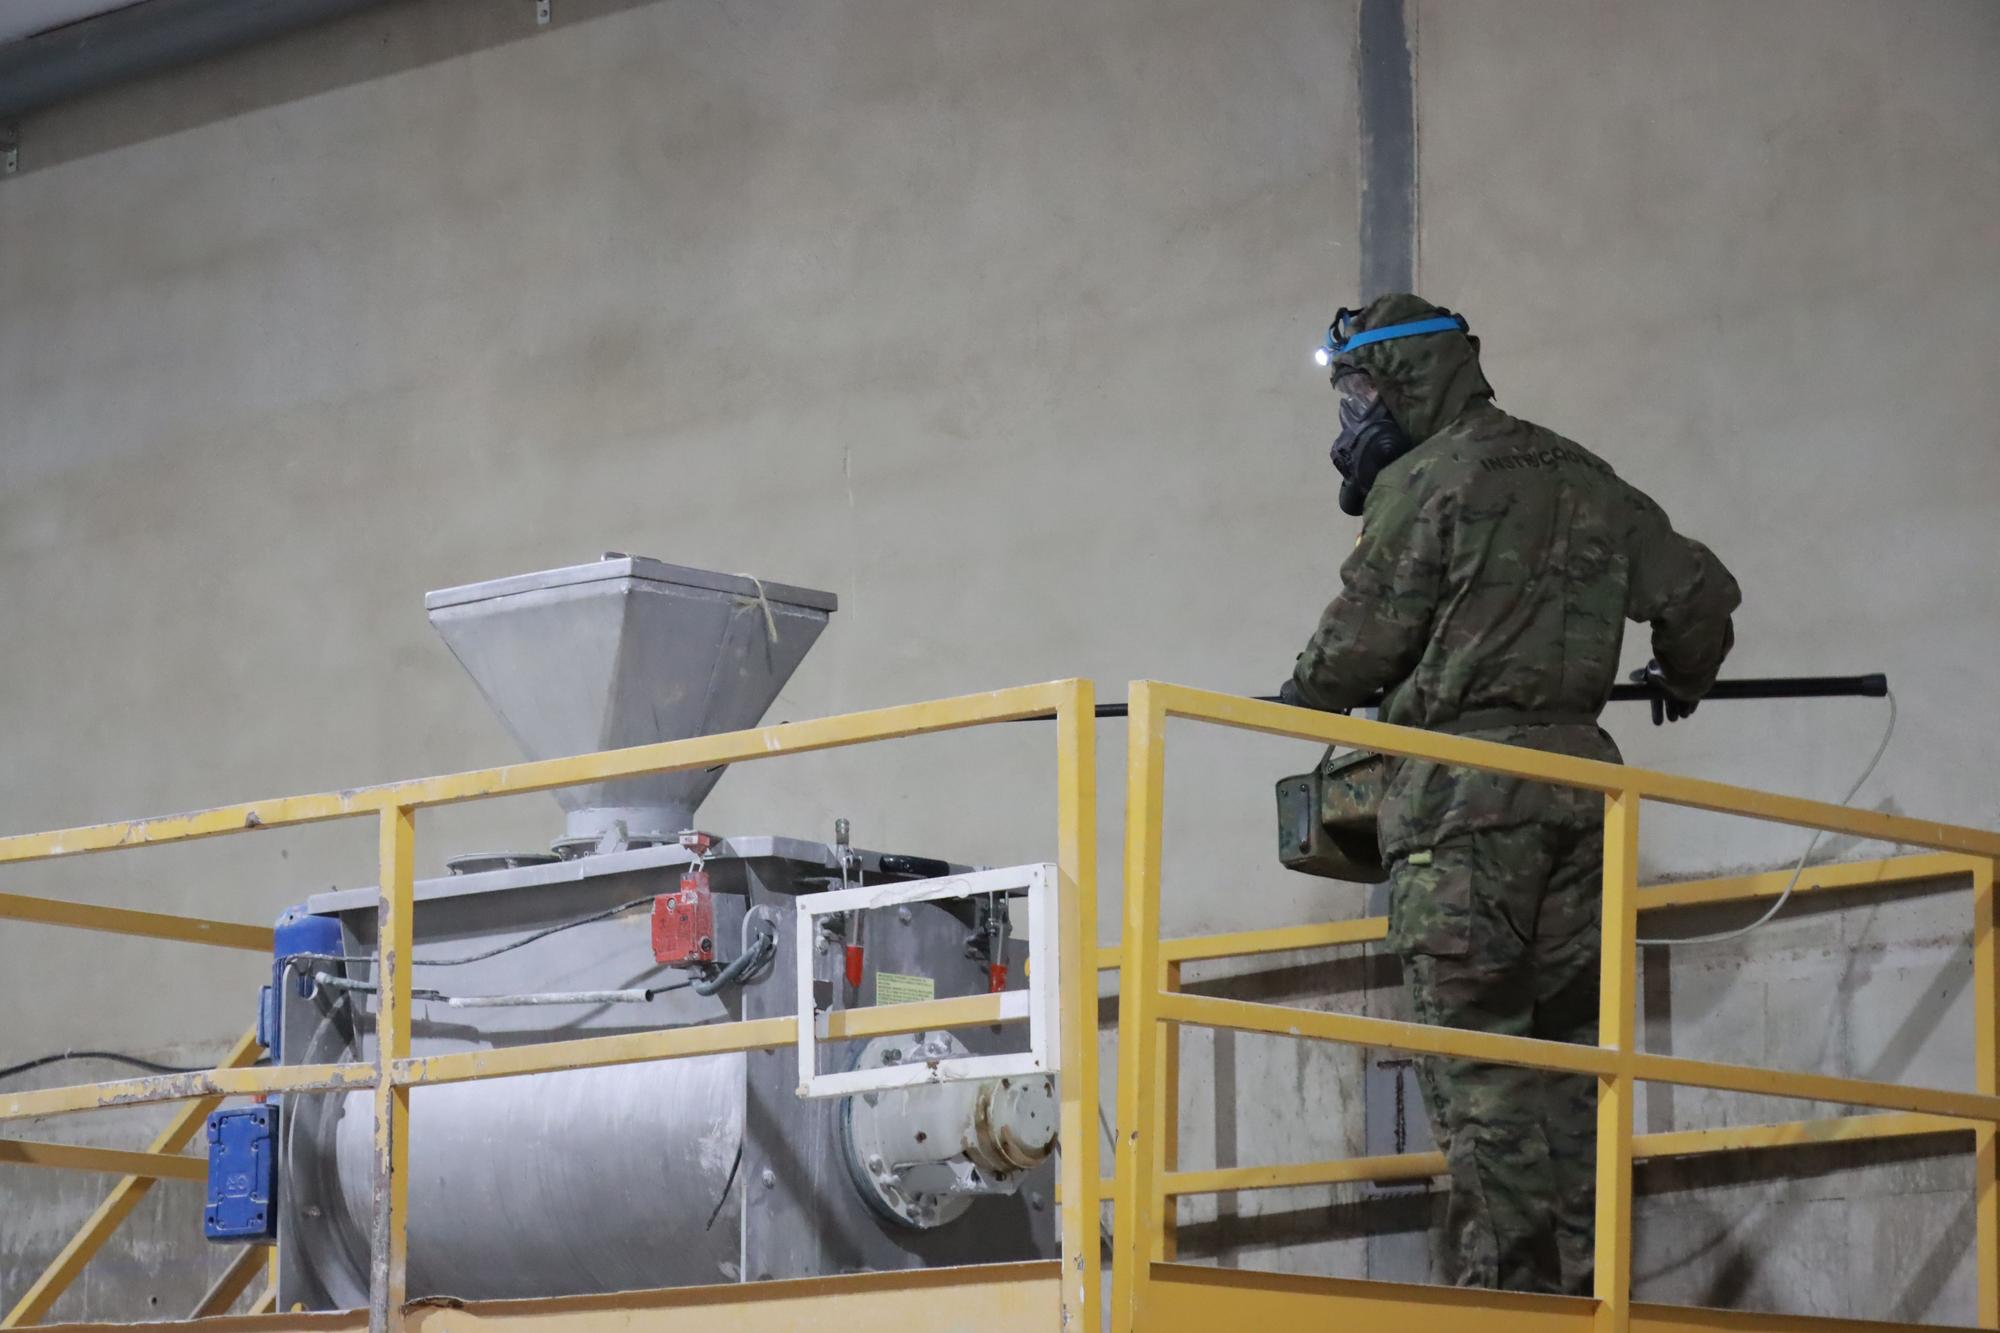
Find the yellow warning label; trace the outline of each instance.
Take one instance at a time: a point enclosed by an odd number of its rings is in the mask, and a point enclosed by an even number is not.
[[[935,996],[935,984],[933,979],[926,976],[880,972],[876,975],[875,1004],[892,1004],[931,1001]]]

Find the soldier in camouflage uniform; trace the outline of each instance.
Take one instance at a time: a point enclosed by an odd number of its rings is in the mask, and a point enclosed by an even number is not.
[[[1463,320],[1408,294],[1392,294],[1336,321],[1323,354],[1342,399],[1342,508],[1365,515],[1360,540],[1342,568],[1343,591],[1326,609],[1281,697],[1310,707],[1343,711],[1386,689],[1383,720],[1613,763],[1622,757],[1595,719],[1612,692],[1626,619],[1651,624],[1655,680],[1673,717],[1684,716],[1712,684],[1733,639],[1731,616],[1741,598],[1733,576],[1703,545],[1677,534],[1659,507],[1584,447],[1498,409]],[[1390,935],[1421,1022],[1586,1044],[1597,1041],[1603,798],[1593,793],[1407,760],[1390,776],[1378,830],[1391,878]],[[1419,1076],[1451,1177],[1445,1256],[1458,1284],[1588,1294],[1593,1265],[1595,1080],[1438,1057],[1418,1061]]]

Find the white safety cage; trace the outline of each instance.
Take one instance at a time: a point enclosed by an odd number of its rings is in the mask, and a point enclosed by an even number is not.
[[[797,985],[799,1096],[807,1098],[846,1096],[928,1084],[1060,1072],[1054,1024],[1058,1011],[1057,986],[1061,975],[1056,895],[1059,878],[1056,865],[1041,863],[956,874],[938,878],[801,895],[797,902]],[[826,1015],[814,1002],[814,950],[806,943],[817,937],[817,918],[957,898],[977,898],[995,894],[1027,900],[1029,959],[1026,989],[1000,993],[1001,1020],[1028,1019],[1028,1047],[1024,1051],[943,1059],[832,1073],[818,1071],[818,1044],[826,1036]]]

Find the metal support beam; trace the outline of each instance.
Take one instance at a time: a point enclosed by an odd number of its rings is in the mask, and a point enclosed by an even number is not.
[[[1793,896],[1814,892],[1902,887],[1964,875],[1977,859],[1951,853],[1926,854],[1811,866],[1797,876]],[[1793,871],[1789,868],[1755,874],[1699,879],[1642,888],[1637,899],[1641,913],[1677,908],[1779,896],[1794,881]]]
[[[249,1069],[247,1060],[240,1066],[221,1066],[212,1071],[158,1075],[0,1095],[0,1121],[161,1102],[313,1091],[339,1091],[370,1086],[375,1082],[372,1064],[294,1065]]]
[[[455,1300],[415,1303],[405,1317],[413,1333],[631,1333],[710,1333],[724,1326],[766,1333],[820,1333],[829,1328],[929,1330],[947,1326],[955,1333],[1017,1333],[1058,1328],[1058,1264],[1041,1260],[554,1297],[463,1302]],[[177,1320],[86,1326],[94,1333],[357,1333],[366,1327],[365,1311],[271,1314],[272,1295],[268,1290],[249,1314],[193,1322]]]
[[[1883,1113],[1637,1135],[1633,1139],[1634,1162],[1738,1152],[1791,1148],[1827,1143],[1973,1134],[1979,1123],[1915,1113]],[[1441,1177],[1447,1169],[1441,1152],[1423,1152],[1169,1173],[1163,1183],[1169,1197],[1362,1182],[1384,1184]]]
[[[271,927],[150,912],[0,892],[0,919],[189,943],[196,943],[269,954],[274,947],[274,931]]]
[[[373,0],[146,0],[0,47],[0,117],[21,115],[134,78],[200,60],[372,6]]]
[[[41,860],[371,815],[390,807],[422,808],[758,760],[1054,715],[1070,682],[1059,681],[776,725],[348,790],[241,803],[191,813],[0,837],[0,864]],[[2000,855],[2000,836],[1995,836],[1993,854]]]
[[[153,1179],[206,1180],[207,1159],[178,1153],[134,1151],[69,1144],[0,1139],[0,1164],[110,1173]]]
[[[1155,1016],[1183,1023],[1500,1063],[1599,1077],[1627,1074],[1640,1081],[1925,1114],[1959,1120],[2000,1122],[2000,1096],[1745,1066],[1449,1028],[1255,1002],[1183,994],[1160,996]]]
[[[1972,869],[1973,916],[1971,940],[1974,975],[1975,1085],[1980,1093],[2000,1096],[2000,904],[1996,904],[1995,862],[1981,859]],[[1981,1124],[1975,1132],[1975,1259],[1979,1327],[2000,1330],[2000,1125]]]
[[[1387,937],[1387,917],[1377,916],[1239,932],[1164,939],[1162,953],[1169,962],[1186,962],[1375,943]],[[1967,874],[1982,858],[1950,853],[1929,853],[1807,867],[1793,889],[1793,897],[1814,893],[1916,887]],[[1778,896],[1793,880],[1792,870],[1784,870],[1698,879],[1641,887],[1637,906],[1642,916],[1651,912]],[[1119,946],[1100,946],[1097,957],[1100,970],[1113,971],[1119,967]]]
[[[393,1065],[393,1078],[400,1087],[788,1046],[797,1040],[792,1018],[786,1017],[479,1050],[400,1060]],[[0,1121],[202,1097],[338,1091],[372,1087],[376,1081],[373,1063],[223,1069],[187,1074],[158,1075],[0,1095]],[[980,995],[842,1011],[828,1015],[828,1040],[855,1040],[921,1030],[996,1025],[1022,1021],[1001,1012],[1001,996]]]
[[[189,1318],[198,1319],[226,1314],[258,1275],[267,1269],[272,1247],[254,1244],[244,1247],[233,1262],[215,1281],[197,1303]]]
[[[1096,906],[1095,693],[1090,681],[1072,681],[1058,708],[1056,735],[1058,782],[1059,956],[1064,970],[1059,987],[1060,1139],[1062,1146],[1058,1180],[1061,1251],[1058,1319],[1063,1329],[1096,1329],[1101,1319],[1101,1250],[1099,1238],[1100,1141],[1096,1119],[1098,1092],[1097,971],[1093,962],[1098,933]]]
[[[1630,1326],[1632,1234],[1633,1148],[1636,1083],[1628,1062],[1598,1079],[1594,1293],[1598,1302],[1595,1333],[1628,1333]],[[1605,807],[1599,1041],[1601,1046],[1623,1054],[1636,1049],[1639,798],[1629,791],[1606,796]]]
[[[153,1183],[153,1177],[129,1175],[122,1180],[0,1322],[0,1328],[18,1328],[39,1322],[123,1221],[133,1212]],[[220,1104],[220,1096],[195,1101],[182,1108],[149,1146],[150,1153],[178,1153],[199,1132],[208,1114]],[[254,1030],[245,1033],[220,1063],[217,1069],[238,1069],[255,1061],[260,1050]]]
[[[1134,699],[1145,689],[1169,717],[1186,717],[1278,737],[1316,741],[1608,794],[1628,793],[1644,800],[1867,839],[1988,858],[2000,857],[2000,832],[1854,808],[1658,771],[1539,751],[1158,682],[1134,682]]]
[[[1589,1299],[1461,1288],[1289,1275],[1162,1263],[1153,1268],[1145,1313],[1147,1333],[1211,1333],[1216,1329],[1392,1329],[1399,1333],[1592,1333],[1598,1303]],[[1894,1323],[1635,1303],[1630,1310],[1633,1333],[1946,1333],[1944,1326]]]
[[[1123,963],[1120,974],[1119,1057],[1116,1126],[1113,1296],[1110,1326],[1114,1333],[1136,1333],[1141,1327],[1140,1290],[1153,1259],[1159,1225],[1156,1210],[1162,1161],[1155,1104],[1160,1091],[1155,1082],[1162,1039],[1161,951],[1159,930],[1166,715],[1158,695],[1146,682],[1132,686],[1128,716],[1127,797]]]
[[[377,1042],[371,1232],[370,1333],[400,1333],[407,1296],[407,1236],[410,1091],[393,1077],[396,1064],[409,1058],[411,1047],[411,971],[414,870],[415,810],[402,806],[383,809],[380,819],[376,976],[380,978],[375,1028]]]
[[[1153,1253],[1155,1261],[1172,1261],[1178,1257],[1178,1206],[1171,1191],[1163,1187],[1179,1166],[1180,1100],[1181,1075],[1180,1024],[1162,1023],[1157,1072],[1154,1077],[1159,1104],[1156,1113],[1156,1157],[1163,1194],[1158,1231]],[[1174,961],[1164,962],[1160,986],[1162,992],[1178,992],[1181,987],[1182,964]]]
[[[1409,34],[1410,18],[1407,0],[1361,0],[1357,21],[1357,97],[1360,180],[1359,203],[1359,287],[1357,305],[1389,292],[1414,290],[1417,286],[1418,194],[1415,59]]]

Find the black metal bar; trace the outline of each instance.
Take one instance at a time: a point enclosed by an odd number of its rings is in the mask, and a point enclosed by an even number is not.
[[[1718,681],[1703,700],[1851,697],[1884,697],[1888,690],[1886,674],[1875,673],[1855,676],[1796,677],[1756,678]],[[1654,696],[1653,688],[1642,684],[1622,683],[1613,688],[1613,702],[1647,701]]]
[[[1814,676],[1751,678],[1717,681],[1702,701],[1729,700],[1863,697],[1882,698],[1888,693],[1887,674],[1874,673],[1852,676]],[[1613,687],[1611,702],[1648,702],[1657,693],[1650,685],[1621,683]],[[1127,705],[1123,703],[1097,704],[1097,718],[1122,718],[1127,716]],[[1260,702],[1277,702],[1276,696],[1252,696]],[[1379,705],[1379,698],[1367,706]]]

